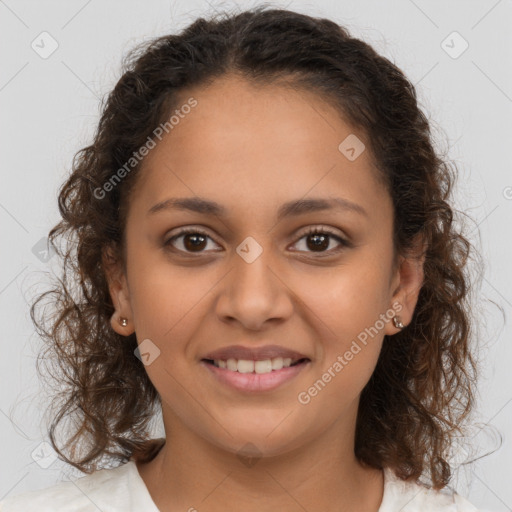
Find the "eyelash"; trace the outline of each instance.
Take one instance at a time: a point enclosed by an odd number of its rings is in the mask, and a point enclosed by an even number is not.
[[[340,247],[326,251],[319,251],[317,257],[322,257],[326,255],[331,256],[332,254],[336,254],[345,248],[352,247],[351,243],[329,229],[330,228],[315,226],[317,227],[311,227],[297,239],[300,240],[308,236],[320,234],[327,235],[340,243]],[[164,244],[165,247],[172,246],[173,241],[187,234],[197,234],[212,239],[209,234],[197,228],[184,228],[175,235],[167,240]],[[187,254],[194,254],[193,252],[176,249],[179,252]],[[200,251],[195,254],[200,254],[206,251]],[[313,251],[307,251],[305,252],[316,253]],[[296,251],[300,253],[305,251]]]

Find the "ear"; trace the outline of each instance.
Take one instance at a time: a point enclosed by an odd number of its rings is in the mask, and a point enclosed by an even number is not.
[[[111,318],[111,325],[114,331],[124,336],[128,336],[134,332],[133,319],[133,315],[130,302],[130,296],[125,273],[121,261],[111,246],[104,248],[102,252],[102,262],[108,284],[111,299],[117,312]],[[121,325],[120,318],[124,318],[128,321],[126,326]]]
[[[398,319],[406,326],[411,322],[417,302],[420,290],[423,284],[424,276],[424,264],[427,245],[421,233],[416,236],[411,248],[406,255],[399,256],[398,264],[393,276],[391,288],[393,291],[391,303]],[[392,322],[386,322],[385,334],[389,335],[393,335],[400,331]]]

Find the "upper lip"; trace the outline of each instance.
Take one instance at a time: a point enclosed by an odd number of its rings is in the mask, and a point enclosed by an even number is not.
[[[227,346],[208,353],[201,359],[218,360],[227,360],[231,358],[239,360],[265,360],[279,357],[286,358],[291,358],[293,363],[301,359],[309,359],[308,357],[294,350],[288,349],[284,347],[276,345],[267,345],[259,347],[247,347],[240,345],[233,345],[231,346]]]

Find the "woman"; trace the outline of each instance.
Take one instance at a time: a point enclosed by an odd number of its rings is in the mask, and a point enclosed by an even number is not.
[[[50,240],[67,233],[75,237],[63,254],[68,276],[48,296],[60,308],[49,328],[34,314],[43,294],[32,306],[33,319],[59,360],[68,392],[50,429],[50,441],[63,460],[88,474],[83,478],[5,500],[0,510],[140,510],[149,511],[304,510],[353,511],[477,510],[466,500],[447,488],[452,473],[449,463],[453,439],[471,411],[476,370],[471,352],[465,264],[471,245],[452,223],[453,212],[449,203],[453,175],[450,166],[434,150],[426,117],[418,108],[414,88],[397,67],[334,22],[279,9],[264,8],[197,21],[179,34],[161,37],[131,53],[125,72],[107,99],[93,144],[80,151],[58,200],[63,219],[50,233]],[[149,439],[149,421],[161,406],[166,439]],[[59,446],[56,429],[66,417],[74,417],[74,430],[66,433],[66,446]],[[105,467],[104,458],[122,462],[118,467]],[[79,292],[70,290],[78,277]]]

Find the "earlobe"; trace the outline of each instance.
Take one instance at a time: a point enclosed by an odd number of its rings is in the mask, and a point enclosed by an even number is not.
[[[398,286],[393,291],[392,304],[396,303],[400,304],[400,311],[393,319],[393,325],[388,324],[386,330],[386,334],[391,335],[395,334],[405,327],[411,322],[424,279],[425,245],[421,237],[418,236],[411,251],[409,251],[407,255],[402,257],[398,273]]]
[[[112,316],[110,321],[112,329],[120,335],[127,336],[135,332],[131,323],[132,315],[130,300],[126,277],[118,258],[115,257],[111,247],[103,249],[102,256],[102,262],[112,302],[116,311]]]
[[[398,316],[394,316],[393,319],[393,323],[396,328],[400,330],[404,328],[405,326],[402,322],[400,317]]]
[[[116,312],[111,316],[110,323],[113,330],[119,334],[125,336],[129,336],[134,332],[134,328],[131,324],[130,320],[122,316]]]

